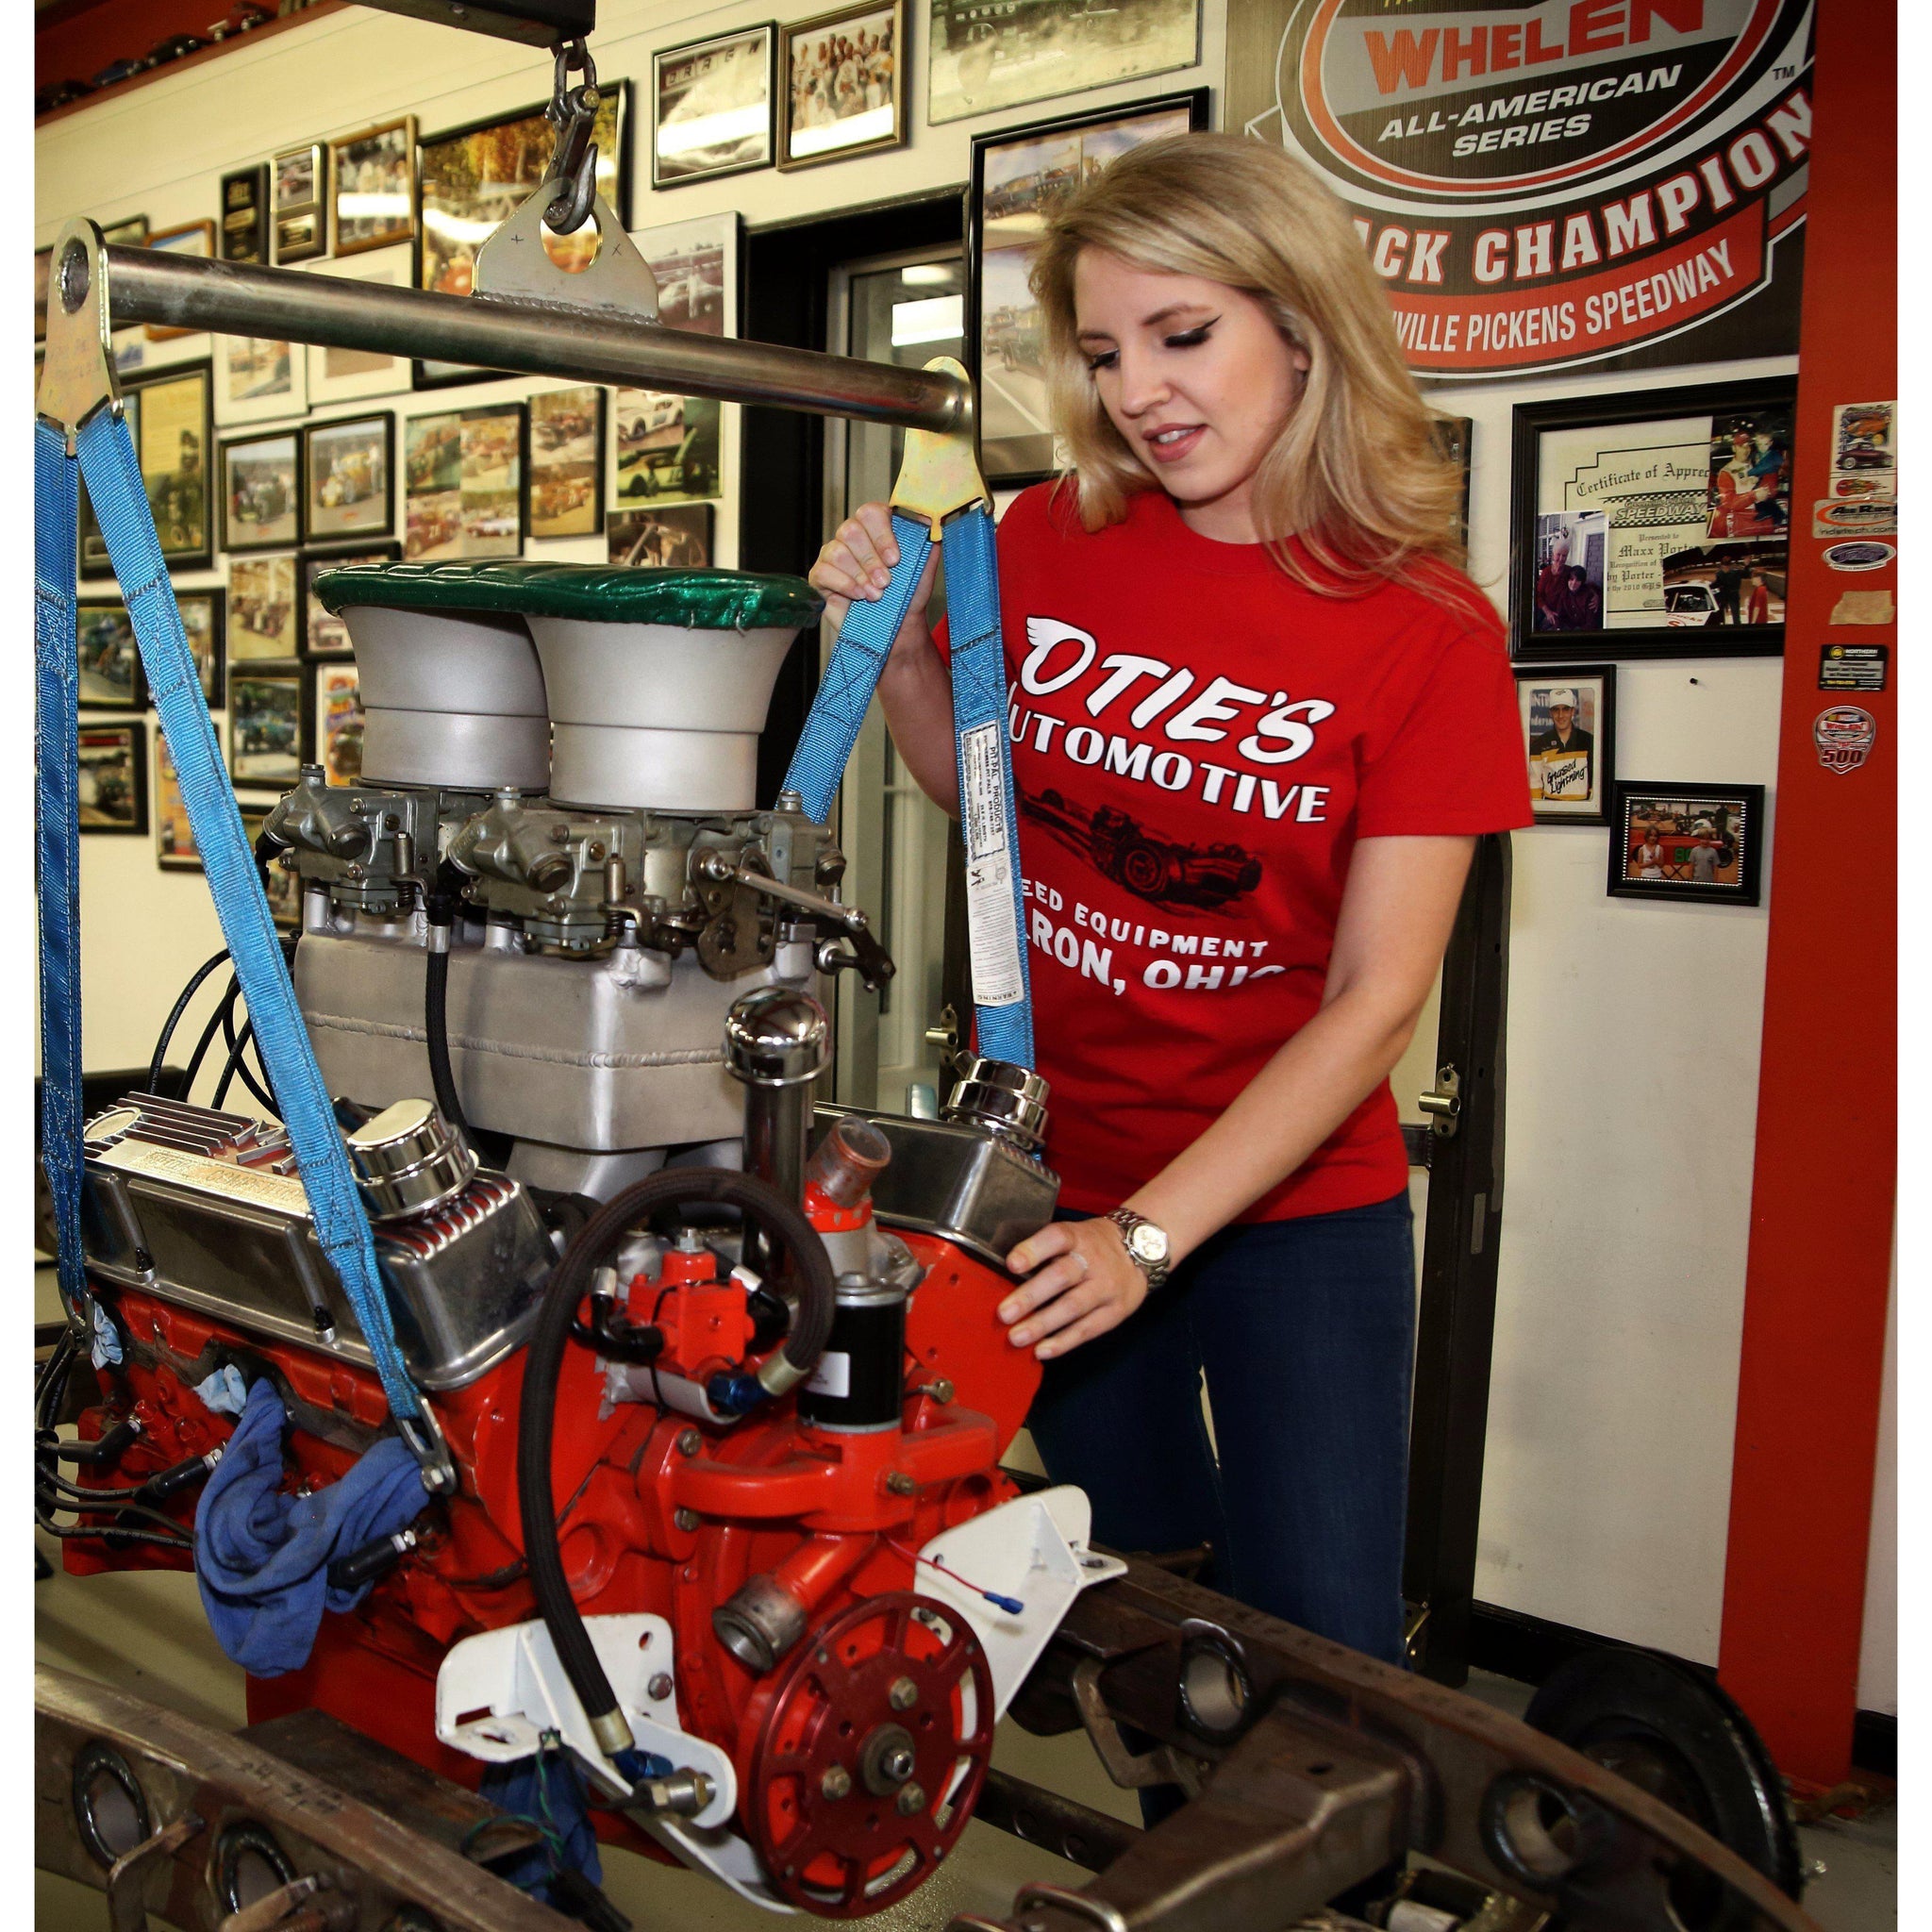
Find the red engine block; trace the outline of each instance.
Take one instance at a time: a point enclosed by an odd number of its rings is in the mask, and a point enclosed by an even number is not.
[[[603,1379],[589,1347],[568,1348],[557,1402],[553,1474],[562,1564],[583,1614],[654,1612],[675,1633],[677,1711],[683,1729],[728,1751],[740,1775],[740,1819],[783,1891],[821,1915],[874,1911],[920,1884],[963,1828],[991,1740],[984,1659],[974,1638],[933,1629],[914,1603],[916,1552],[934,1535],[1015,1494],[997,1464],[1026,1413],[1040,1373],[1030,1352],[1012,1347],[994,1312],[1010,1281],[948,1242],[911,1232],[902,1236],[927,1272],[909,1304],[901,1426],[858,1435],[811,1427],[785,1398],[725,1428],[702,1424],[645,1403],[621,1403],[600,1421]],[[248,1681],[250,1721],[317,1706],[431,1769],[474,1785],[481,1766],[438,1742],[433,1723],[437,1668],[458,1639],[537,1616],[522,1552],[516,1477],[523,1354],[433,1405],[460,1475],[460,1491],[418,1524],[419,1542],[350,1615],[326,1616],[308,1666],[287,1676]],[[92,1439],[133,1414],[142,1429],[113,1472],[90,1472],[92,1482],[132,1485],[225,1441],[232,1424],[208,1411],[189,1382],[211,1348],[272,1362],[290,1398],[289,1484],[321,1485],[341,1476],[388,1414],[375,1374],[294,1346],[275,1346],[152,1295],[109,1290],[131,1342],[125,1365],[101,1372],[104,1400],[79,1425]],[[978,1768],[936,1817],[865,1798],[839,1812],[818,1802],[837,1740],[866,1710],[900,1707],[913,1683],[923,1713],[941,1706],[936,1752],[975,1758]],[[717,1641],[711,1612],[759,1574],[774,1575],[809,1612],[808,1637],[768,1675],[756,1676]],[[680,1271],[699,1277],[662,1308],[673,1359],[737,1358],[748,1331],[742,1290],[673,1252],[659,1291]],[[175,1553],[89,1539],[64,1544],[70,1573],[188,1565]],[[647,1835],[611,1813],[597,1813],[603,1835],[664,1857]],[[928,1740],[912,1740],[923,1772]],[[191,1522],[192,1495],[174,1505]]]

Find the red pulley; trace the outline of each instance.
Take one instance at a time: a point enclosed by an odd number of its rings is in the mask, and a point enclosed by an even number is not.
[[[824,1917],[855,1918],[877,1912],[923,1884],[964,1832],[990,1764],[994,1724],[991,1672],[978,1640],[958,1611],[907,1591],[864,1598],[800,1643],[776,1685],[753,1756],[743,1815],[774,1889],[796,1907]]]

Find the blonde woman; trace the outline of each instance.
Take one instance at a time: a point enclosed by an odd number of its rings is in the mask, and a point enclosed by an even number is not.
[[[1032,279],[1044,316],[1051,408],[1072,466],[1008,507],[998,535],[1040,1069],[1053,1085],[1049,1161],[1062,1175],[1063,1216],[1012,1252],[1008,1337],[1046,1364],[1030,1426],[1050,1474],[1089,1490],[1102,1541],[1147,1550],[1212,1542],[1212,1580],[1255,1606],[1391,1660],[1402,1654],[1400,1584],[1414,1269],[1405,1153],[1387,1080],[1432,990],[1476,835],[1529,823],[1524,751],[1500,625],[1459,565],[1451,522],[1457,485],[1399,350],[1387,301],[1341,205],[1278,149],[1204,133],[1146,145],[1088,182],[1051,217]],[[958,810],[947,667],[918,599],[878,686],[900,757],[941,805]],[[867,505],[838,530],[810,573],[837,622],[853,596],[876,597],[897,555],[884,505]]]

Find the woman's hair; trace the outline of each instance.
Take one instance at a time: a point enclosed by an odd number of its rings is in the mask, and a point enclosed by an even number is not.
[[[1263,304],[1287,340],[1310,358],[1300,399],[1258,469],[1253,495],[1257,523],[1278,564],[1301,584],[1329,594],[1359,593],[1396,577],[1440,592],[1442,574],[1425,568],[1430,559],[1460,567],[1464,548],[1455,527],[1461,477],[1434,438],[1431,416],[1402,357],[1388,299],[1343,206],[1309,171],[1278,148],[1233,134],[1193,133],[1159,139],[1121,156],[1051,213],[1029,279],[1044,314],[1047,389],[1052,418],[1072,452],[1069,475],[1083,525],[1091,531],[1124,519],[1129,495],[1157,484],[1108,418],[1075,334],[1074,267],[1081,251],[1095,246],[1144,270],[1201,277],[1246,291]]]

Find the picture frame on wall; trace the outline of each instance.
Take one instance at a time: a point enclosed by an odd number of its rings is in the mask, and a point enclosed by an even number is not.
[[[652,187],[658,191],[771,166],[774,155],[777,26],[766,24],[657,51],[653,56],[651,136]]]
[[[301,414],[308,407],[308,354],[306,346],[282,341],[222,335],[215,338],[219,378],[215,393],[216,422],[224,427],[276,420]]]
[[[109,722],[82,721],[77,733],[77,817],[81,834],[146,835],[149,825],[147,762],[147,724],[142,719]]]
[[[220,181],[221,223],[218,252],[222,260],[264,266],[268,258],[268,167],[265,162],[223,175]]]
[[[204,698],[211,710],[220,708],[225,701],[225,593],[221,589],[176,590],[175,600],[183,629],[199,673]]]
[[[701,501],[718,498],[722,490],[723,406],[715,400],[619,387],[612,410],[614,458],[610,472],[610,508],[630,508],[654,501]]]
[[[542,184],[557,140],[541,104],[425,136],[416,148],[415,286],[423,291],[466,296],[471,294],[475,258],[491,236]],[[595,125],[597,191],[624,224],[628,221],[625,144],[628,129],[629,82],[599,83],[601,101]],[[545,250],[558,266],[572,271],[593,259],[599,230],[589,221],[570,237],[544,234]],[[480,380],[503,374],[464,364],[417,360],[413,385],[422,390]]]
[[[138,214],[102,225],[103,241],[109,246],[147,246],[150,233],[148,219],[145,214]]]
[[[228,440],[221,445],[222,504],[221,547],[230,553],[285,548],[301,541],[303,512],[303,438],[300,430],[291,427],[273,433]]]
[[[303,428],[304,532],[311,542],[386,538],[393,533],[394,418],[387,409],[359,416],[308,423]]]
[[[601,386],[589,385],[535,392],[527,400],[529,446],[526,477],[525,525],[532,540],[596,536],[603,528],[606,391]]]
[[[215,225],[213,220],[206,218],[151,231],[144,245],[157,251],[200,258],[214,259],[216,253]],[[145,330],[146,341],[157,341],[184,338],[202,331],[149,324]]]
[[[310,343],[306,348],[308,407],[317,408],[364,400],[409,390],[412,384],[412,359],[385,352]],[[391,287],[407,288],[413,285],[414,260],[412,249],[405,243],[340,259],[318,259],[308,273]]]
[[[630,238],[652,270],[658,288],[659,321],[664,326],[733,339],[739,331],[742,219],[735,210],[638,229]]]
[[[405,426],[404,558],[412,560],[517,556],[524,538],[525,405],[511,402],[409,418]]]
[[[125,604],[118,599],[78,600],[76,610],[77,708],[82,710],[127,711],[144,708],[148,703],[148,691],[132,622]]]
[[[291,787],[298,779],[307,740],[304,728],[303,678],[295,669],[237,669],[232,676],[228,718],[228,761],[231,777],[237,785]]]
[[[1445,459],[1455,465],[1459,476],[1459,492],[1452,520],[1457,545],[1466,551],[1467,545],[1474,427],[1473,418],[1433,414],[1430,425],[1431,433],[1437,448]]]
[[[815,166],[903,145],[907,139],[906,0],[864,0],[781,28],[778,157],[781,171]]]
[[[1199,0],[1140,0],[1131,8],[1012,6],[991,0],[930,0],[927,119],[932,125],[1195,66],[1200,58],[1201,19]]]
[[[271,208],[272,242],[275,264],[286,267],[327,253],[327,214],[328,148],[321,142],[311,142],[280,152],[272,159]]]
[[[979,387],[982,465],[988,483],[1002,489],[1022,487],[1054,474],[1057,465],[1046,404],[1041,314],[1027,286],[1027,275],[1043,233],[1045,213],[1091,173],[1132,147],[1170,135],[1203,129],[1209,125],[1209,90],[1202,88],[1108,108],[1097,109],[974,138],[966,215],[966,293],[967,363]]]
[[[386,543],[303,553],[298,562],[302,618],[297,642],[301,658],[312,660],[352,657],[352,643],[342,619],[327,611],[315,594],[314,581],[324,571],[354,564],[393,561],[401,558],[401,542],[392,541]]]
[[[1540,666],[1516,674],[1519,712],[1524,736],[1533,811],[1536,823],[1599,825],[1608,823],[1608,789],[1614,778],[1614,724],[1616,671],[1614,665]]]
[[[308,711],[312,732],[309,761],[323,765],[327,785],[340,787],[355,785],[360,778],[364,725],[358,664],[352,659],[312,662],[306,670],[308,678]]]
[[[81,581],[112,579],[114,574],[104,538],[92,510],[85,477],[78,477],[77,491],[78,576]],[[130,385],[123,391],[123,419],[139,460],[142,444],[140,430],[142,391]]]
[[[298,653],[298,612],[296,558],[291,553],[274,556],[231,558],[228,567],[227,602],[228,629],[227,651],[230,684],[240,675],[242,666],[267,660],[293,660]]]
[[[1766,836],[1764,786],[1615,780],[1611,789],[1607,891],[1610,895],[1757,907],[1760,902],[1761,859]]]
[[[212,364],[208,360],[168,368],[140,380],[127,393],[139,394],[137,453],[164,560],[176,570],[208,565],[213,555],[214,490],[212,424]]]
[[[34,339],[37,343],[43,342],[46,335],[48,301],[51,276],[51,262],[53,250],[51,245],[35,250],[34,261],[35,278],[35,328]]]
[[[608,561],[616,565],[654,568],[697,569],[710,566],[714,557],[714,505],[707,502],[610,512],[607,529]]]
[[[164,734],[158,729],[155,736],[155,829],[157,864],[164,870],[201,871],[205,868],[192,829],[175,762]],[[221,720],[213,721],[218,749],[221,743]]]
[[[416,119],[411,114],[328,143],[329,203],[334,253],[341,257],[413,240],[416,230],[415,162]]]
[[[1511,650],[1520,662],[1598,657],[1620,659],[1779,655],[1783,648],[1786,574],[1790,540],[1794,378],[1690,385],[1517,406],[1512,416]]]

